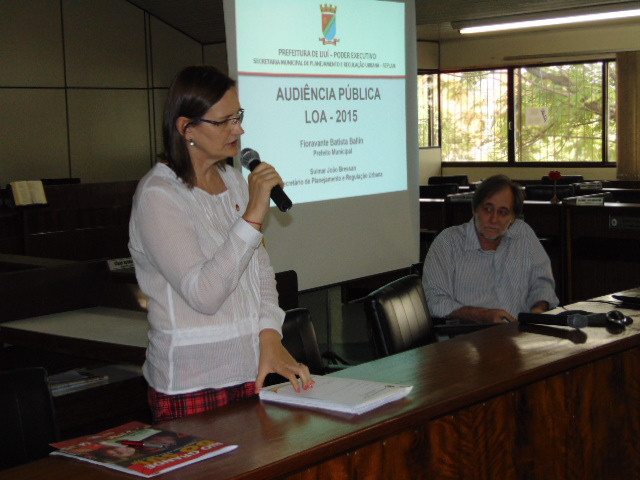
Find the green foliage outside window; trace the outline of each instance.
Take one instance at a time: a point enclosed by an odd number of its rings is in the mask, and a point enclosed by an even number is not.
[[[492,70],[441,74],[441,114],[442,136],[442,161],[453,161],[468,162],[479,161],[506,162],[508,149],[507,84],[507,70]]]
[[[514,141],[515,162],[601,162],[605,159],[615,162],[616,146],[616,106],[615,89],[616,79],[614,62],[592,62],[559,65],[444,73],[440,74],[440,113],[442,160],[446,162],[509,162],[510,141]],[[513,102],[513,119],[509,118],[509,99]],[[509,124],[515,129],[510,140]],[[426,137],[421,136],[421,146],[425,146]],[[421,120],[426,109],[421,105]],[[510,79],[514,90],[509,92]]]
[[[518,161],[529,162],[550,161],[563,162],[576,161],[597,162],[602,160],[603,121],[602,108],[603,81],[602,74],[602,65],[598,63],[591,63],[515,69],[516,115]],[[536,116],[542,110],[544,114]]]

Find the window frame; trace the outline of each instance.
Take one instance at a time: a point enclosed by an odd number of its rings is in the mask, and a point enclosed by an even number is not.
[[[436,75],[437,88],[436,86],[438,100],[437,111],[436,113],[437,117],[438,126],[436,136],[437,134],[437,145],[432,145],[424,146],[418,145],[418,149],[424,149],[441,148],[442,144],[442,136],[441,113],[441,101],[440,97],[441,85],[441,80],[440,75],[441,71],[433,69],[420,69],[417,74],[418,76],[423,75]]]
[[[447,70],[419,70],[417,75],[430,75],[437,74],[438,102],[438,146],[419,146],[420,149],[433,148],[442,148],[441,98],[441,86],[440,75],[461,72],[496,70],[508,70],[508,97],[507,102],[509,131],[508,132],[507,155],[507,162],[491,162],[487,161],[477,162],[460,161],[456,162],[443,161],[441,166],[450,167],[495,167],[526,168],[551,166],[565,168],[616,168],[617,162],[609,160],[609,120],[608,107],[609,97],[608,92],[609,82],[608,70],[616,65],[616,60],[611,58],[604,58],[585,61],[542,63],[467,69]],[[590,63],[602,63],[602,142],[601,161],[593,162],[544,161],[536,162],[520,162],[516,161],[515,103],[514,75],[515,69],[558,66]]]

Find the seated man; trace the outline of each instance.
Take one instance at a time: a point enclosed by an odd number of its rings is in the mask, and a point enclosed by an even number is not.
[[[430,313],[434,317],[449,317],[477,323],[497,323],[515,320],[519,312],[540,313],[559,305],[549,258],[532,229],[523,221],[517,218],[523,211],[523,194],[521,188],[504,175],[495,175],[483,181],[475,191],[472,202],[473,216],[468,223],[447,228],[437,236],[430,247],[425,260],[422,280]]]

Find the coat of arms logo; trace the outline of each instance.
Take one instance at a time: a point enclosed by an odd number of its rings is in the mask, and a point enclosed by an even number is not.
[[[319,5],[322,15],[322,32],[324,37],[319,39],[325,45],[329,44],[336,45],[340,40],[335,38],[336,32],[336,15],[337,7],[330,4]]]

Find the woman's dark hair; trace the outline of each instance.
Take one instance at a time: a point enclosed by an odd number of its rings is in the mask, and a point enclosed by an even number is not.
[[[484,180],[475,190],[472,200],[472,208],[474,213],[483,204],[485,200],[500,191],[506,188],[510,188],[513,194],[514,202],[513,208],[515,216],[518,217],[522,216],[524,197],[524,193],[519,183],[513,182],[508,176],[499,174],[501,175],[495,175]]]
[[[192,119],[201,118],[216,103],[220,100],[229,89],[235,86],[235,81],[212,66],[189,66],[179,72],[170,86],[163,117],[163,135],[164,153],[159,156],[175,171],[178,177],[186,184],[192,187],[195,183],[195,174],[186,144],[186,140],[178,129],[176,124],[179,117],[183,116]],[[225,162],[219,162],[218,166],[224,169]]]

